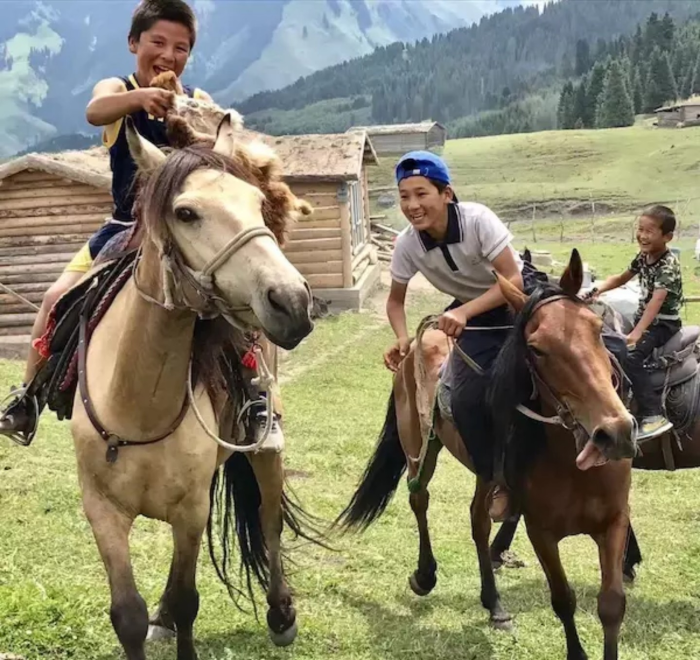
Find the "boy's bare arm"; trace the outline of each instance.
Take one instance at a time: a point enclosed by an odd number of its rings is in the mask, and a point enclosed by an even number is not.
[[[117,78],[109,78],[98,82],[94,88],[92,98],[86,109],[86,117],[88,122],[95,126],[105,126],[111,124],[127,115],[142,109],[157,117],[163,117],[172,104],[174,97],[174,93],[158,88],[143,88],[127,91],[123,82]]]
[[[653,294],[651,299],[647,305],[643,314],[633,331],[628,336],[628,341],[632,343],[637,343],[659,313],[664,302],[669,292],[664,289],[656,289]]]
[[[626,270],[624,273],[612,276],[606,279],[597,289],[597,293],[603,293],[617,288],[629,282],[635,275],[631,270]]]

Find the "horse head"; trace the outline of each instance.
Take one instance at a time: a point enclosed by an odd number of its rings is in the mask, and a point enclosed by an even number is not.
[[[145,233],[143,262],[152,252],[162,266],[158,294],[166,307],[185,308],[210,316],[220,314],[239,327],[261,329],[271,341],[287,349],[295,347],[313,328],[310,316],[311,292],[306,281],[287,259],[280,248],[288,225],[300,215],[310,213],[310,207],[296,198],[282,179],[281,164],[275,153],[263,143],[243,143],[237,139],[235,120],[228,112],[220,122],[213,145],[198,144],[165,153],[138,134],[131,122],[127,120],[126,131],[130,150],[138,167],[140,180],[139,219]]]
[[[584,470],[607,461],[634,457],[636,453],[634,422],[619,397],[613,385],[613,366],[602,339],[603,321],[577,298],[583,279],[583,269],[579,253],[575,249],[558,286],[550,283],[541,286],[529,297],[503,277],[497,276],[502,293],[517,314],[514,330],[495,364],[489,399],[501,416],[504,409],[514,410],[534,381],[544,404],[553,406],[566,426],[575,432],[579,449],[577,465]]]

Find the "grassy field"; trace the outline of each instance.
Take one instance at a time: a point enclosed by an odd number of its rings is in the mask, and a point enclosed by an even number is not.
[[[417,559],[417,535],[404,484],[385,516],[363,537],[333,538],[335,553],[311,547],[296,547],[291,572],[297,595],[300,635],[292,649],[273,649],[262,625],[233,607],[205,557],[200,562],[199,582],[202,604],[196,630],[201,660],[245,658],[324,660],[332,656],[346,660],[452,659],[489,660],[564,658],[564,637],[550,606],[544,578],[522,531],[517,534],[514,548],[527,561],[527,568],[503,572],[498,578],[506,606],[517,616],[514,634],[492,632],[479,602],[479,578],[469,530],[468,507],[473,485],[472,476],[443,454],[433,486],[430,517],[436,555],[440,563],[438,587],[430,597],[420,600],[408,590],[407,579]],[[28,450],[0,441],[0,652],[20,653],[28,660],[116,660],[121,657],[109,621],[109,593],[95,545],[81,509],[71,442],[66,427],[46,415],[36,442]],[[292,484],[308,508],[327,519],[333,519],[348,501],[381,428],[391,379],[381,364],[380,354],[390,340],[390,330],[370,311],[323,320],[309,339],[284,362],[283,391],[287,413],[288,467],[299,472]],[[679,474],[635,474],[632,500],[634,521],[645,558],[636,587],[630,592],[621,648],[621,660],[667,660],[700,656],[700,548],[696,494],[700,486],[699,472]],[[596,615],[597,553],[592,541],[576,538],[563,543],[564,560],[579,597],[578,625],[592,659],[601,658],[602,634]],[[166,578],[171,545],[167,526],[141,519],[132,537],[138,587],[151,606],[157,601]],[[434,295],[418,291],[411,300],[411,324],[443,302]],[[0,387],[7,387],[21,376],[18,364],[4,363],[0,367]],[[150,659],[174,658],[174,647],[166,642],[150,647]]]
[[[513,547],[527,563],[524,569],[503,571],[498,579],[505,606],[517,617],[515,633],[492,632],[479,602],[479,578],[467,517],[474,479],[446,454],[442,455],[433,484],[430,517],[434,548],[439,564],[437,589],[421,600],[408,589],[407,578],[416,566],[418,540],[404,482],[384,517],[362,537],[332,537],[335,552],[300,545],[291,553],[296,565],[288,567],[296,593],[300,634],[293,648],[279,650],[268,641],[264,622],[234,608],[204,554],[199,564],[201,607],[196,629],[201,660],[263,659],[340,660],[516,660],[564,659],[564,635],[550,607],[545,580],[522,529]],[[92,535],[81,509],[72,445],[66,426],[46,413],[37,439],[28,450],[0,438],[0,653],[17,653],[29,660],[117,660],[122,657],[109,621],[109,590]],[[287,466],[294,471],[293,487],[308,509],[328,520],[335,518],[349,500],[382,427],[391,380],[380,358],[392,335],[378,310],[386,292],[382,289],[368,311],[324,319],[309,338],[281,363],[286,416]],[[621,131],[559,134],[560,148],[554,134],[449,142],[447,150],[462,198],[476,197],[502,209],[539,201],[575,198],[574,183],[603,200],[623,200],[630,208],[652,201],[693,194],[692,149],[700,146],[700,130],[663,133],[640,127]],[[644,557],[636,586],[630,590],[621,644],[620,660],[671,660],[700,657],[700,545],[697,494],[700,490],[700,470],[681,473],[635,473],[632,494],[633,519]],[[575,244],[600,277],[623,268],[635,253],[629,232],[632,216],[618,207],[619,225],[598,217],[592,233],[587,218],[566,218],[568,232],[563,243],[552,220],[536,224],[536,244],[529,223],[512,224],[519,246],[550,250],[557,261],[564,262]],[[600,580],[595,546],[591,540],[576,537],[562,544],[563,561],[579,598],[578,626],[591,660],[601,660],[602,638],[595,600]],[[153,608],[165,584],[172,547],[167,526],[141,519],[134,530],[132,547],[139,589]],[[411,323],[442,306],[442,297],[416,288],[410,299]],[[679,240],[687,292],[700,294],[700,282],[690,252],[693,241],[689,235]],[[578,159],[561,155],[568,140],[598,144],[589,169],[579,170]],[[20,381],[22,365],[3,361],[0,365],[0,391]],[[149,648],[150,660],[175,658],[174,645],[162,642]],[[617,149],[639,155],[626,165],[614,156]],[[667,171],[653,155],[661,149],[669,162]],[[689,304],[687,320],[700,321]],[[639,162],[637,176],[626,173]]]
[[[537,219],[558,223],[563,218],[565,222],[587,220],[591,201],[597,204],[598,221],[603,222],[606,215],[627,217],[628,227],[634,213],[647,203],[668,203],[676,207],[685,230],[700,222],[700,192],[696,183],[700,169],[700,128],[658,130],[642,120],[638,125],[623,129],[556,131],[447,141],[443,155],[450,166],[458,196],[487,204],[507,219],[530,223],[534,206]],[[396,157],[384,156],[379,168],[372,168],[372,186],[393,186],[392,170]]]

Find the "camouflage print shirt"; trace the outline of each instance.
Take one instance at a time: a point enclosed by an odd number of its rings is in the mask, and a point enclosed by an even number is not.
[[[646,255],[639,253],[632,262],[630,266],[630,271],[639,276],[641,292],[640,302],[636,315],[637,320],[641,317],[652,298],[654,291],[658,289],[665,289],[668,293],[656,318],[660,320],[680,320],[681,306],[683,302],[682,279],[680,263],[672,252],[666,251],[659,259],[652,263],[647,263]]]

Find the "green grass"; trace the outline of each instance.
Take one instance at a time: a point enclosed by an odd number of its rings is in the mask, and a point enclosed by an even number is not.
[[[201,660],[242,658],[324,660],[333,656],[345,660],[453,660],[536,660],[565,657],[563,632],[550,607],[546,583],[522,530],[517,534],[514,548],[527,562],[526,569],[504,571],[498,579],[505,605],[517,617],[514,635],[492,632],[479,602],[479,577],[469,529],[468,510],[473,484],[472,476],[445,453],[441,457],[432,491],[430,521],[440,578],[434,594],[422,600],[411,594],[406,581],[417,560],[417,533],[404,482],[384,517],[363,536],[334,537],[335,553],[307,546],[295,548],[290,572],[296,592],[300,634],[294,646],[282,651],[271,646],[263,623],[234,609],[205,556],[200,560],[199,579],[201,606],[196,632]],[[0,439],[0,652],[21,653],[29,660],[116,660],[121,657],[109,620],[109,590],[88,524],[82,515],[71,440],[65,424],[56,422],[49,412],[42,420],[40,434],[28,450]],[[308,340],[284,361],[288,468],[303,472],[292,484],[308,508],[329,520],[335,517],[348,501],[382,426],[391,379],[381,363],[381,354],[392,338],[388,326],[371,313],[347,314],[322,321]],[[635,473],[633,491],[633,518],[645,559],[636,588],[629,592],[627,617],[622,631],[621,660],[667,660],[700,656],[700,624],[697,607],[700,592],[700,546],[696,497],[700,484],[699,472],[671,474]],[[602,639],[595,598],[600,580],[595,547],[589,539],[575,538],[563,543],[563,559],[579,598],[578,626],[591,660],[601,659]],[[171,546],[167,526],[141,519],[133,535],[132,545],[138,586],[151,607],[156,603],[166,579]],[[443,297],[419,292],[411,299],[411,325],[443,305]],[[5,362],[0,367],[0,388],[19,381],[20,364]],[[175,658],[174,647],[168,642],[149,647],[150,660]]]
[[[700,223],[700,193],[697,182],[700,171],[700,128],[676,129],[656,129],[646,121],[640,121],[636,126],[621,129],[557,131],[453,140],[447,140],[444,156],[451,169],[456,191],[461,199],[481,202],[492,208],[505,219],[530,225],[534,210],[536,220],[555,225],[558,233],[560,220],[564,222],[567,236],[572,224],[587,223],[592,201],[597,204],[596,220],[601,226],[608,222],[631,225],[635,214],[648,203],[668,203],[674,207],[686,232]],[[370,169],[371,186],[393,186],[392,169],[397,157],[384,156],[379,167]],[[405,222],[397,209],[381,210],[373,203],[373,213],[386,213],[393,224],[401,227]],[[573,207],[578,216],[570,215]]]

